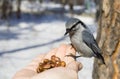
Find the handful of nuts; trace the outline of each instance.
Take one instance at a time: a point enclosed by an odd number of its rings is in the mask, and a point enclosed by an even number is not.
[[[65,67],[66,65],[66,64],[63,60],[62,62],[60,58],[55,56],[56,55],[52,55],[50,60],[48,59],[44,59],[43,62],[40,62],[38,68],[37,69],[37,73],[39,73],[52,68],[59,67]]]

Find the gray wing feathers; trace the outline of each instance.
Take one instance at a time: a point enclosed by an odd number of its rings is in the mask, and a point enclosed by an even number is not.
[[[99,48],[97,43],[93,36],[89,31],[86,30],[82,32],[83,43],[84,42],[90,49],[91,47],[91,49],[93,52],[95,56],[96,57],[102,60],[102,61],[105,65],[105,62],[103,56],[99,53],[101,53],[100,48]]]
[[[82,38],[84,43],[90,48],[91,48],[95,55],[97,55],[97,53],[101,53],[101,52],[96,41],[93,36],[89,31],[85,30],[82,32]]]

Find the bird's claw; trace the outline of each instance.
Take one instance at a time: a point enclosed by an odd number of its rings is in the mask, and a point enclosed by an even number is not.
[[[79,57],[80,57],[82,56],[77,56],[72,54],[71,52],[70,54],[65,56],[70,57],[71,57],[75,59]]]

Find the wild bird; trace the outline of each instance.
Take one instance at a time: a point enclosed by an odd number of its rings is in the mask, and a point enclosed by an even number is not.
[[[66,25],[66,31],[65,35],[69,34],[69,35],[71,42],[72,45],[80,55],[80,56],[67,55],[70,56],[75,57],[75,58],[83,56],[81,57],[93,57],[97,58],[101,60],[104,65],[105,63],[103,56],[101,55],[101,51],[94,37],[93,36],[93,35],[90,31],[88,27],[80,20],[76,18],[72,18],[67,21],[65,27]]]

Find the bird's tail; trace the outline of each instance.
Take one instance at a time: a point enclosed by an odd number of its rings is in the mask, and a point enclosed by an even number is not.
[[[101,53],[101,51],[98,46],[94,45],[93,48],[93,50],[96,56],[95,57],[101,60],[104,65],[105,63],[104,57],[101,55],[100,51]]]
[[[105,61],[103,56],[99,53],[97,55],[98,60],[99,59],[101,59],[102,63],[105,64]]]

